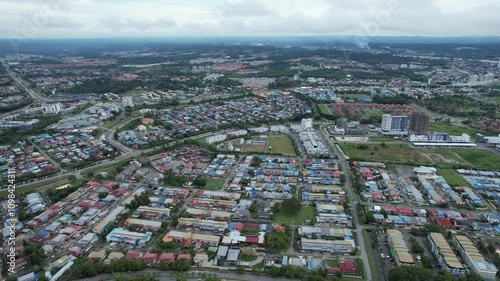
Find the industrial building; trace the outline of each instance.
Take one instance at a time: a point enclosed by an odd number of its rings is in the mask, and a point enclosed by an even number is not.
[[[341,238],[348,237],[352,238],[352,231],[347,228],[341,228],[314,226],[302,226],[298,228],[299,235],[304,236],[310,239],[315,238]]]
[[[167,208],[161,208],[146,206],[140,206],[131,216],[131,217],[136,218],[144,218],[156,220],[163,220],[169,217],[171,209]]]
[[[434,257],[437,261],[440,268],[449,272],[455,277],[463,276],[466,272],[464,265],[460,262],[454,251],[453,251],[443,235],[440,233],[431,233],[428,235],[428,239],[431,245],[431,251]]]
[[[311,131],[304,131],[299,134],[301,142],[305,149],[307,154],[310,155],[317,155],[328,154],[329,150],[325,142],[318,133],[314,130],[309,130]]]
[[[356,248],[354,240],[329,240],[315,239],[301,238],[301,242],[302,250],[311,251],[316,251],[334,253],[349,253],[355,250]]]
[[[218,246],[218,245],[220,241],[220,236],[210,235],[198,234],[187,232],[174,231],[170,231],[163,237],[163,242],[180,241],[186,240],[187,241],[192,241],[196,243],[205,244],[207,244],[213,246]]]
[[[472,241],[468,237],[460,235],[457,235],[452,238],[452,244],[459,253],[465,262],[469,267],[471,271],[481,276],[484,280],[488,281],[492,281],[496,280],[496,274],[498,270],[494,265],[486,261],[483,256],[474,245]]]
[[[125,207],[119,206],[117,206],[114,210],[110,212],[107,216],[96,225],[93,227],[92,231],[97,234],[98,234],[104,231],[109,224],[110,223],[114,221],[125,209]]]
[[[138,229],[147,230],[158,231],[161,227],[162,223],[159,221],[154,221],[141,219],[129,218],[125,220],[124,225],[125,228],[130,227],[134,227]]]
[[[205,220],[193,218],[179,218],[179,226],[182,228],[190,227],[206,231],[209,231],[224,232],[224,230],[228,228],[228,223],[223,221]]]
[[[144,246],[151,238],[153,234],[152,232],[141,233],[139,232],[133,232],[126,230],[122,228],[115,228],[106,236],[106,240],[111,242],[126,243],[133,245],[137,245]]]

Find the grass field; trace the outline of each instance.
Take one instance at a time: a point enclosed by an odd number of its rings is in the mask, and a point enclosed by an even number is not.
[[[112,120],[104,125],[103,127],[109,129],[116,125],[122,121],[124,120],[120,118],[116,118]]]
[[[248,255],[242,254],[241,259],[242,261],[249,262],[254,261],[259,257],[256,255]]]
[[[295,151],[292,143],[288,136],[282,135],[278,136],[270,136],[269,145],[272,149],[268,152],[279,154],[288,155],[295,155]]]
[[[498,104],[500,104],[500,94],[497,94],[497,96],[489,98],[488,97],[488,101]]]
[[[456,152],[456,150],[447,149],[443,148],[433,148],[429,149],[421,149],[419,150],[426,154],[429,158],[434,159],[434,162],[454,163],[460,163],[467,164],[465,160],[460,157]]]
[[[342,97],[340,98],[347,99],[354,99],[358,98],[362,96],[369,96],[369,95],[362,93],[354,93],[346,94],[348,93],[343,93],[339,95]]]
[[[329,109],[328,108],[328,104],[317,104],[317,106],[321,114],[328,115],[332,115]]]
[[[243,151],[249,153],[265,153],[266,151],[266,146],[259,146],[249,145],[245,145]]]
[[[465,149],[461,150],[454,150],[458,155],[466,161],[474,165],[479,169],[488,170],[499,170],[499,165],[500,157],[494,153],[490,151],[486,150],[474,149]]]
[[[467,182],[456,170],[452,169],[439,169],[437,172],[438,175],[443,177],[450,186],[470,186]]]
[[[388,137],[370,137],[370,141],[375,142],[387,142],[385,143],[394,142],[401,142],[401,139],[399,139]]]
[[[464,127],[459,126],[448,123],[432,122],[430,122],[429,125],[428,131],[447,133],[447,134],[456,136],[465,133],[469,134],[472,137],[476,136],[474,135],[480,131],[472,129],[471,129]]]
[[[281,212],[275,215],[274,221],[277,223],[284,223],[288,224],[295,223],[303,223],[306,219],[310,219],[314,218],[315,212],[315,208],[310,206],[302,206],[301,211],[295,216],[291,216],[287,214]]]
[[[219,190],[223,187],[224,181],[224,179],[207,179],[207,185],[202,189],[209,190]]]
[[[328,266],[333,267],[338,267],[339,265],[339,264],[338,260],[334,259],[328,259],[326,262]]]

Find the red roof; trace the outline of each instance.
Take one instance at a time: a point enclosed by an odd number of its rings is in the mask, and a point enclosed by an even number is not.
[[[373,194],[372,192],[372,200],[375,201],[383,201],[384,197],[382,193],[378,192],[374,192]]]
[[[259,230],[259,228],[258,224],[248,223],[246,223],[244,227],[245,228]]]
[[[257,244],[259,243],[259,237],[257,236],[253,236],[255,237],[246,237],[245,243],[246,241],[246,243]]]
[[[449,229],[454,229],[454,227],[450,220],[447,218],[435,218],[435,219],[438,224],[443,226]]]
[[[131,251],[127,253],[124,258],[127,259],[140,259],[142,255],[142,253],[133,251]]]
[[[143,118],[142,121],[143,124],[150,124],[154,122],[154,119],[150,118]]]
[[[177,260],[184,259],[190,260],[191,259],[191,255],[189,254],[178,254],[177,259]]]
[[[156,263],[158,258],[158,254],[154,253],[146,253],[145,255],[144,253],[143,260],[145,262],[152,263]]]
[[[389,213],[397,213],[398,211],[396,206],[388,205],[389,206],[384,206],[384,210]]]
[[[190,246],[191,244],[191,240],[187,240],[185,239],[181,241],[181,244],[186,248]]]
[[[400,215],[409,216],[413,215],[413,210],[411,208],[403,206],[399,207],[398,208],[398,212]]]
[[[75,225],[71,224],[73,225],[70,225],[67,227],[72,228],[76,230],[79,231],[83,228],[81,226]]]
[[[163,261],[168,262],[173,262],[175,259],[175,254],[168,253],[164,253],[160,255],[159,254],[158,261],[159,262]]]
[[[475,214],[472,212],[467,212],[466,211],[465,216],[470,219],[475,219]]]
[[[343,274],[356,274],[357,268],[355,261],[351,260],[344,260],[346,261],[341,261],[339,264],[341,270]]]
[[[235,229],[238,230],[238,231],[243,229],[244,228],[244,224],[239,222],[237,223],[236,224]]]

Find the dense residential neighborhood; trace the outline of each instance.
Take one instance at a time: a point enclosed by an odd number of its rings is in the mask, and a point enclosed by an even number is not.
[[[0,75],[0,200],[2,216],[2,277],[6,280],[106,280],[131,277],[207,281],[263,279],[325,281],[350,280],[496,280],[500,262],[500,188],[498,110],[499,52],[479,43],[472,54],[464,46],[431,44],[425,47],[392,43],[348,50],[316,41],[301,44],[255,43],[179,46],[158,43],[143,48],[119,44],[80,51],[61,43],[70,52],[30,51],[3,54],[0,41],[1,70]]]

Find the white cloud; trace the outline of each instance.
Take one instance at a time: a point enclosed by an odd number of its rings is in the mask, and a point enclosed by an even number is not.
[[[22,0],[5,0],[0,2],[0,10],[4,11],[0,20],[0,37],[6,38],[14,36],[27,37],[91,37],[114,36],[158,36],[210,34],[215,35],[228,35],[331,34],[345,35],[358,33],[372,35],[438,35],[449,36],[472,35],[500,35],[496,28],[500,25],[500,18],[495,13],[500,10],[500,0],[421,0],[417,1],[407,0],[276,0],[269,1],[261,0],[150,0],[146,1],[128,0]],[[399,9],[393,9],[395,2],[400,4]]]

